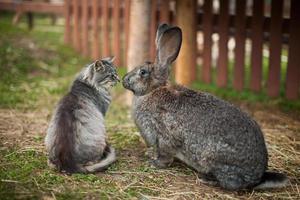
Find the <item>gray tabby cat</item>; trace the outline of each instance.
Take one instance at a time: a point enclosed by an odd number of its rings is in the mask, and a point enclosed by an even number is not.
[[[107,58],[98,60],[84,68],[75,79],[69,92],[59,103],[50,122],[45,140],[46,147],[49,154],[48,164],[52,167],[56,168],[60,171],[70,173],[80,172],[85,173],[100,171],[105,169],[116,160],[115,150],[107,142],[107,138],[104,123],[104,117],[111,101],[109,89],[116,84],[119,79],[115,68],[112,63],[114,58]]]

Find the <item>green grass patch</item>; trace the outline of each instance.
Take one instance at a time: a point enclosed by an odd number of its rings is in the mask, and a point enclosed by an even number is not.
[[[0,69],[2,72],[0,75],[0,107],[24,107],[31,108],[36,107],[37,102],[43,97],[55,95],[60,95],[65,92],[74,76],[89,60],[79,56],[72,48],[62,44],[62,32],[58,32],[44,31],[36,27],[33,31],[29,31],[21,26],[17,27],[11,25],[11,15],[1,15],[0,26]]]

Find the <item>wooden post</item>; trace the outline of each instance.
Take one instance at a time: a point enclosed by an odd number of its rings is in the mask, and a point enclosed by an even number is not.
[[[298,0],[292,0],[291,3],[290,33],[289,44],[289,56],[287,72],[286,85],[286,97],[289,99],[297,99],[299,93],[300,81],[300,58],[299,54],[300,50],[300,24],[299,26],[300,18],[300,1]]]
[[[157,21],[157,0],[152,0],[151,3],[151,16],[150,21],[151,19],[150,30],[150,57],[151,61],[155,61],[154,60],[156,56],[156,48],[155,43],[156,31],[158,26]]]
[[[213,29],[212,22],[213,24],[212,19],[213,16],[212,11],[212,0],[205,0],[204,6],[203,21],[203,30],[204,38],[203,57],[202,76],[202,81],[206,83],[210,83],[211,81],[211,69],[212,49],[211,51],[212,45],[212,27]]]
[[[69,44],[71,41],[71,19],[70,4],[70,0],[65,0],[64,3],[64,10],[65,24],[64,41],[65,43]]]
[[[34,25],[34,21],[33,12],[29,12],[25,15],[27,15],[28,25],[28,29],[31,30],[33,29]]]
[[[79,51],[80,51],[80,45],[81,47],[80,40],[79,23],[79,0],[73,0],[73,11],[74,15],[73,32],[73,44],[76,50]]]
[[[116,66],[119,66],[121,62],[120,47],[120,11],[120,0],[114,0],[113,9],[113,45],[114,49],[115,63]]]
[[[262,72],[263,50],[263,33],[264,11],[264,1],[258,0],[254,0],[253,5],[253,20],[251,25],[252,33],[252,40],[251,61],[251,72],[250,83],[250,87],[252,90],[257,92],[261,90],[262,82]]]
[[[130,71],[135,67],[143,63],[149,59],[149,48],[150,16],[150,0],[131,0],[130,9],[130,27],[129,25],[130,31],[129,38],[128,61],[128,66],[127,70]],[[132,97],[130,92],[127,95],[127,104],[130,105]]]
[[[270,52],[269,63],[269,75],[267,85],[268,89],[267,92],[269,96],[274,97],[278,96],[280,91],[280,74],[281,62],[282,32],[282,28],[283,16],[282,18],[283,10],[283,0],[278,0],[274,1],[275,0],[272,1],[271,10],[271,14],[270,35],[270,43],[269,48]]]
[[[170,14],[169,4],[169,0],[164,0],[160,1],[161,5],[160,6],[160,15],[159,19],[160,23],[165,23],[169,24],[170,22],[169,14]]]
[[[196,10],[197,0],[177,0],[176,2],[177,20],[177,24],[182,30],[183,35],[183,39],[182,43],[181,50],[177,59],[176,64],[175,77],[176,81],[180,84],[187,85],[191,84],[196,78],[196,55],[197,51],[196,30]]]
[[[109,28],[108,24],[109,20],[109,1],[107,0],[103,0],[102,3],[102,29],[103,33],[102,35],[103,53],[103,57],[110,56],[109,53],[110,55],[109,41],[110,43],[109,34]]]
[[[240,0],[236,1],[236,7],[235,26],[236,30],[235,37],[235,42],[236,46],[235,47],[235,57],[234,74],[233,87],[237,90],[241,91],[243,89],[244,85],[244,74],[245,68],[244,70],[245,64],[245,49],[246,29],[246,9],[245,11],[246,4],[246,0]]]
[[[219,36],[220,37],[219,42],[219,55],[217,69],[217,80],[216,82],[219,87],[225,87],[227,86],[228,72],[228,47],[229,27],[229,1],[227,0],[224,0],[220,1],[220,7]]]
[[[130,16],[130,0],[125,0],[125,4],[124,19],[125,21],[124,22],[125,26],[124,24],[125,40],[125,48],[124,52],[125,56],[125,65],[129,64],[127,62],[127,54],[129,47],[129,32]]]
[[[99,51],[99,36],[98,27],[99,9],[99,5],[98,0],[93,0],[92,3],[92,57],[94,60],[99,59],[100,54]]]
[[[89,55],[88,46],[89,48],[88,41],[88,15],[89,1],[82,1],[82,23],[81,27],[82,31],[82,52],[84,56],[88,56]]]
[[[29,12],[25,15],[27,15],[28,25],[28,29],[31,30],[33,29],[34,25],[34,21],[33,12]],[[30,2],[33,0],[28,0]]]

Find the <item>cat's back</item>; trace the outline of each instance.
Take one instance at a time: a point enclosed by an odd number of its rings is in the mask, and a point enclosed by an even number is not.
[[[73,155],[77,155],[74,158],[77,163],[84,163],[93,160],[102,155],[105,146],[106,138],[105,134],[104,117],[93,100],[85,95],[81,95],[72,91],[62,98],[58,104],[48,128],[47,134],[45,142],[48,150],[55,158],[57,155],[57,146],[61,146],[59,151],[61,151],[73,149]]]
[[[61,132],[66,134],[72,130],[73,130],[72,126],[75,121],[75,114],[76,110],[80,110],[82,108],[81,107],[78,102],[78,97],[70,92],[62,98],[57,105],[49,124],[49,126],[47,130],[47,134],[45,139],[45,143],[48,150],[50,150],[50,149],[55,142],[58,133],[58,129]]]

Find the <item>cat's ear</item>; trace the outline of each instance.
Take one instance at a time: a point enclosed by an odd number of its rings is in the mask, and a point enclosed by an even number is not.
[[[106,57],[100,60],[103,60],[108,62],[113,63],[114,59],[115,61],[115,56],[109,56],[111,57]]]
[[[93,64],[89,64],[91,65],[86,66],[85,70],[84,68],[82,79],[85,80],[90,80],[93,76],[94,72],[93,71]]]
[[[101,60],[97,60],[94,64],[94,66],[93,66],[95,71],[98,72],[102,72],[106,69],[105,68]]]

